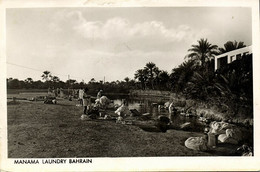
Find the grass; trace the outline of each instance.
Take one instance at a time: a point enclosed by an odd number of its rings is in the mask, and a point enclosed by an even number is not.
[[[77,101],[59,100],[57,105],[47,104],[40,102],[21,102],[18,104],[8,105],[8,158],[44,158],[67,157],[140,157],[175,156],[218,156],[235,155],[235,151],[238,146],[228,145],[220,145],[213,151],[204,152],[191,150],[184,146],[185,140],[190,137],[202,136],[202,133],[193,132],[169,129],[166,133],[158,132],[146,132],[137,125],[130,125],[118,124],[111,120],[103,120],[99,119],[93,120],[79,120],[82,113],[82,107],[76,107]]]

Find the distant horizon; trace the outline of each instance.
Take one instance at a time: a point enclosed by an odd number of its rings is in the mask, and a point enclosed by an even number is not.
[[[69,78],[72,80],[76,80],[77,83],[83,82],[84,81],[84,83],[88,84],[89,81],[85,82],[87,81],[81,80],[83,81],[80,81],[74,78],[78,78],[76,77],[75,77],[68,75],[68,79],[66,80],[62,80],[60,79],[61,81],[66,82]],[[94,78],[96,82],[103,81],[111,83],[112,82],[120,81],[124,81],[124,78],[123,80],[119,80],[107,81],[105,79],[105,75],[103,80],[97,80]],[[24,79],[22,79],[11,77],[9,77],[5,79],[8,79],[13,78],[11,79],[26,80],[27,78],[31,78],[32,77],[28,77]],[[56,74],[54,74],[50,71],[49,71],[52,76],[59,76],[59,74],[54,75]],[[35,80],[32,81],[39,81],[39,80],[43,82],[45,82],[42,78],[41,79]],[[135,78],[127,77],[131,80],[135,80]],[[29,70],[34,70],[40,72],[40,71],[36,69],[32,69],[32,68]],[[246,47],[249,47],[253,45],[251,45],[246,45]],[[170,74],[171,72],[166,71]],[[10,65],[14,65],[16,64],[12,64]],[[42,73],[43,75],[44,70]],[[71,76],[73,78],[70,78]],[[164,69],[159,69],[162,70]],[[21,65],[20,67],[22,67]],[[177,68],[176,66],[175,68]],[[126,76],[125,78],[127,78]],[[144,66],[145,68],[145,65]]]
[[[239,41],[243,42],[248,46],[252,45],[252,19],[251,8],[247,7],[141,7],[108,8],[102,7],[97,8],[92,7],[86,8],[37,8],[15,9],[7,9],[6,14],[6,34],[7,74],[7,78],[16,78],[20,80],[31,78],[35,81],[40,80],[43,71],[48,70],[54,75],[59,77],[64,82],[68,79],[68,75],[79,82],[83,80],[87,84],[92,77],[97,81],[103,80],[106,76],[106,81],[110,82],[118,80],[122,81],[127,77],[134,80],[134,72],[144,67],[147,62],[154,62],[159,69],[169,72],[185,61],[184,57],[188,54],[188,49],[200,39],[203,38],[208,39],[208,42],[222,48],[227,41]]]

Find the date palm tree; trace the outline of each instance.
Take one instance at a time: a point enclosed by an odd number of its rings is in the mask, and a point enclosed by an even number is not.
[[[24,80],[26,81],[25,82],[30,84],[34,81],[33,80],[32,78],[28,78]]]
[[[49,71],[44,71],[41,77],[42,77],[43,80],[48,81],[51,79],[51,72]]]
[[[192,59],[199,60],[201,62],[201,66],[203,67],[207,67],[205,66],[206,62],[207,62],[214,58],[214,55],[217,55],[218,53],[217,45],[213,45],[209,43],[207,39],[202,39],[198,40],[198,45],[192,45],[192,48],[187,51],[191,52],[187,57]]]
[[[231,42],[233,41],[229,41],[224,44],[224,48],[219,48],[220,54],[221,54],[231,51],[241,48],[245,47],[247,46],[243,43],[245,42],[239,42],[235,41]]]
[[[148,78],[151,85],[151,88],[154,89],[154,84],[153,86],[154,82],[154,79],[155,71],[159,70],[158,69],[155,64],[156,63],[150,62],[146,64],[145,69],[146,71],[147,69],[148,74]]]
[[[137,79],[138,79],[138,80],[141,84],[142,89],[145,89],[146,88],[147,76],[147,71],[143,69],[140,69],[135,72],[135,77],[133,78]]]

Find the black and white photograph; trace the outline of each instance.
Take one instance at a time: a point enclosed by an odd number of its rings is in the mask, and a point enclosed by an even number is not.
[[[6,138],[1,140],[1,145],[6,144],[5,155],[17,169],[8,171],[15,171],[24,165],[30,165],[32,169],[38,165],[85,165],[84,170],[89,171],[88,167],[95,163],[95,159],[105,158],[111,160],[140,158],[144,161],[150,158],[182,158],[185,170],[185,157],[191,161],[207,159],[224,158],[238,164],[243,160],[253,159],[252,164],[257,165],[256,129],[257,111],[255,87],[257,77],[255,59],[260,55],[257,51],[255,37],[260,35],[254,33],[254,5],[259,3],[253,0],[236,5],[210,5],[203,0],[199,5],[116,5],[99,1],[93,6],[15,6],[7,6],[4,10],[4,52],[2,60],[5,70],[1,79],[5,94],[3,102],[6,110],[2,114],[5,122],[1,123],[1,132],[6,132]],[[174,170],[167,160],[167,166],[158,168],[156,170]],[[123,168],[119,165],[114,171],[130,170],[130,166]],[[147,163],[145,170],[152,170]],[[131,170],[142,170],[140,166]],[[211,169],[208,165],[204,169]],[[253,165],[254,169],[260,169]]]

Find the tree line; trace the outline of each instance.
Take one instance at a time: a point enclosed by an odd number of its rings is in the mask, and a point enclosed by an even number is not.
[[[32,77],[24,80],[20,80],[12,78],[7,78],[7,88],[14,89],[37,89],[60,88],[73,88],[78,89],[82,87],[87,87],[95,92],[102,88],[105,92],[126,93],[133,89],[154,90],[165,90],[186,95],[187,96],[192,98],[205,100],[210,95],[218,96],[228,92],[236,95],[240,94],[245,95],[252,92],[252,60],[247,61],[253,57],[243,58],[225,66],[216,72],[214,70],[214,56],[247,46],[243,42],[231,41],[226,42],[223,47],[220,48],[216,45],[209,43],[207,39],[200,39],[196,45],[192,45],[184,59],[184,62],[174,69],[169,73],[167,71],[159,69],[154,62],[148,62],[143,69],[138,69],[134,75],[134,80],[127,77],[122,81],[117,80],[111,82],[97,81],[93,78],[87,83],[83,82],[78,82],[72,78],[64,82],[59,77],[54,75],[49,71],[44,71],[41,76],[42,80],[33,81]],[[249,83],[250,88],[248,90],[242,87]],[[240,63],[246,65],[240,69],[238,66]]]

